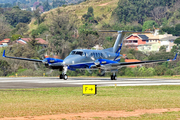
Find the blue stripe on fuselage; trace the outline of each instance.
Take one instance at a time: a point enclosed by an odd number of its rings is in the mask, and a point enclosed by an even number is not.
[[[121,42],[121,44],[116,52],[116,53],[120,52],[118,51],[121,50],[122,44]]]

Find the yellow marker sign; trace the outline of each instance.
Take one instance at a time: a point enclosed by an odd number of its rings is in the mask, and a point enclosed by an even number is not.
[[[96,85],[83,85],[83,95],[87,94],[88,95],[92,95],[90,94],[95,95],[97,93],[97,89]]]

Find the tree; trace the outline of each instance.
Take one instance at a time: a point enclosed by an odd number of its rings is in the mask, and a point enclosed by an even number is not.
[[[40,22],[40,17],[41,17],[40,13],[40,9],[38,8],[34,11],[33,15],[36,19],[39,26]]]
[[[94,16],[93,10],[94,12],[93,7],[88,7],[88,11],[87,14],[90,14],[93,18]]]
[[[159,76],[164,75],[167,70],[167,68],[165,66],[159,65],[160,66],[156,66],[155,69],[155,73]]]
[[[175,39],[174,43],[177,44],[178,47],[180,43],[180,37],[179,37]]]
[[[32,34],[33,36],[37,36],[41,34],[46,31],[48,31],[48,28],[45,24],[41,23],[38,27],[37,29],[33,30],[32,29]]]
[[[13,9],[16,10],[22,10],[18,7],[20,6],[14,6]]]
[[[175,27],[175,31],[176,31],[175,35],[178,36],[180,36],[180,24],[177,24]]]
[[[0,61],[0,68],[3,73],[2,76],[6,76],[9,72],[10,74],[10,70],[11,68],[7,61],[1,60]]]
[[[4,38],[9,36],[10,34],[11,29],[9,23],[8,25],[7,21],[3,15],[0,15],[0,40],[4,39]]]
[[[49,4],[48,0],[46,0],[43,4],[44,11],[48,11],[52,8],[51,7]]]
[[[178,2],[175,0],[170,0],[172,1],[166,0],[119,0],[118,5],[114,10],[112,13],[112,18],[113,16],[114,20],[119,22],[120,23],[124,23],[124,24],[128,23],[137,22],[143,25],[144,21],[148,19],[153,17],[155,21],[160,21],[158,20],[165,17],[163,16],[165,16],[169,17],[169,14],[170,14],[171,16],[171,13],[167,13],[166,11],[170,9],[175,2]],[[160,6],[163,7],[164,8],[162,9],[160,8],[155,8]],[[165,6],[165,8],[167,8],[168,9],[164,9]]]
[[[31,20],[32,15],[30,11],[19,10],[17,7],[13,8],[12,10],[8,11],[7,10],[4,14],[8,23],[13,26],[15,27],[17,24],[21,22],[22,23],[29,23]]]
[[[57,9],[57,14],[51,14],[51,23],[48,25],[50,34],[49,45],[49,51],[53,52],[54,54],[61,55],[61,59],[62,58],[66,57],[69,53],[71,51],[72,47],[76,45],[76,38],[74,37],[75,38],[71,37],[74,35],[74,30],[78,29],[76,28],[77,16],[75,15],[64,12],[61,12],[60,9]]]
[[[18,34],[14,34],[13,36],[12,34],[11,41],[12,41],[19,40],[17,39],[24,37],[22,35]]]
[[[98,24],[98,21],[94,19],[94,15],[93,10],[94,12],[93,7],[89,7],[88,10],[87,14],[85,14],[82,16],[82,20],[85,22],[95,23]]]
[[[153,25],[156,29],[158,26],[158,25],[155,21],[151,20],[144,22],[142,29],[142,31],[149,30],[147,29],[154,30]]]
[[[27,32],[29,28],[28,25],[29,24],[23,23],[19,23],[15,26],[17,27],[12,31],[13,34],[17,33],[15,34],[19,34],[23,36],[25,32]]]
[[[160,47],[159,50],[161,52],[166,52],[166,45],[165,47],[164,45]]]
[[[65,0],[53,0],[52,3],[52,7],[55,8],[59,6],[59,7],[67,3]]]
[[[33,49],[36,50],[36,46],[38,45],[38,41],[37,41],[35,36],[33,35],[31,39],[27,42],[28,46],[29,46]]]

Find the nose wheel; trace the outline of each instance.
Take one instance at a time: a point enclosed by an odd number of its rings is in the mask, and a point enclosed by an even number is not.
[[[68,78],[67,74],[60,74],[59,78],[62,79],[67,80]]]
[[[68,78],[67,73],[66,75],[67,71],[67,66],[63,67],[62,75],[61,73],[59,77],[61,79],[67,80]],[[61,71],[61,70],[60,69],[60,71]]]

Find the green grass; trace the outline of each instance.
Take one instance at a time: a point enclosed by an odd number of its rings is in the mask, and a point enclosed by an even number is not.
[[[65,113],[79,113],[83,112],[104,111],[112,111],[119,110],[132,111],[138,109],[144,109],[167,108],[180,108],[180,86],[137,86],[133,87],[97,87],[97,95],[87,96],[82,96],[82,87],[51,88],[47,88],[29,89],[10,89],[0,90],[0,117],[7,117],[26,116],[43,115],[47,115]]]

